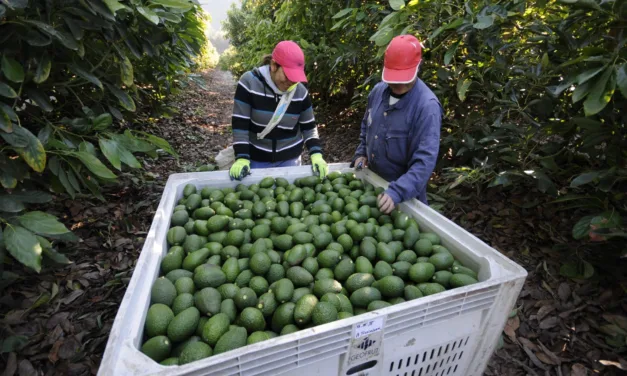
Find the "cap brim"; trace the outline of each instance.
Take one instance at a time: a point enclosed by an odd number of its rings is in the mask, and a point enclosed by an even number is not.
[[[416,67],[404,70],[395,70],[384,67],[382,75],[382,81],[389,84],[405,84],[410,83],[416,78],[419,68],[419,64]]]
[[[303,69],[295,68],[287,68],[283,66],[283,70],[286,76],[290,81],[295,82],[307,82],[307,78]]]

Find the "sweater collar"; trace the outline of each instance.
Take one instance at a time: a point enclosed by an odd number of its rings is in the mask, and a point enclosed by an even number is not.
[[[280,90],[275,84],[272,79],[270,72],[270,67],[269,65],[265,65],[261,67],[260,66],[259,71],[260,73],[265,80],[268,86],[273,90],[275,94],[281,95],[285,94],[285,92]]]

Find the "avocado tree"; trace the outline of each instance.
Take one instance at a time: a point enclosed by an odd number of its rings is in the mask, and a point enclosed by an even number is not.
[[[62,264],[69,260],[53,250],[53,240],[72,240],[72,234],[53,216],[46,213],[43,204],[49,203],[55,194],[66,194],[73,198],[88,194],[102,200],[101,186],[116,182],[116,171],[142,168],[138,155],[157,157],[159,151],[177,155],[164,139],[130,128],[128,122],[143,108],[150,108],[157,113],[163,110],[163,98],[176,90],[174,82],[191,71],[206,42],[202,10],[197,4],[186,0],[119,1],[115,0],[99,1],[30,2],[19,0],[8,0],[0,3],[0,185],[0,268],[7,253],[24,265],[39,273],[43,255]]]

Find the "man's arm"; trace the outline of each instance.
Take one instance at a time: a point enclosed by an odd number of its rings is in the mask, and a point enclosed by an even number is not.
[[[249,136],[251,112],[251,101],[250,86],[247,82],[249,77],[249,73],[243,75],[238,83],[234,100],[234,106],[232,116],[233,146],[236,159],[243,158],[250,159],[250,151]]]
[[[385,191],[392,199],[395,204],[414,198],[425,189],[427,183],[435,167],[439,150],[442,116],[440,105],[434,100],[428,107],[423,110],[417,121],[421,129],[413,135],[410,148],[413,152],[408,163],[409,168],[407,172],[395,181],[390,183],[389,188]]]

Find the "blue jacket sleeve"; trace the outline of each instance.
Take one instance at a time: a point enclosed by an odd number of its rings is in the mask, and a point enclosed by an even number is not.
[[[361,129],[359,139],[360,137],[360,143],[356,150],[353,159],[354,162],[358,157],[366,156],[367,158],[366,137],[367,127],[368,115],[370,110],[369,105],[366,109],[366,111],[361,123]]]
[[[393,200],[395,204],[417,197],[424,190],[435,167],[436,162],[439,150],[441,125],[442,121],[442,114],[440,106],[434,99],[420,114],[415,121],[414,127],[419,130],[412,135],[412,139],[410,144],[410,148],[413,152],[408,163],[408,171],[398,179],[390,184],[386,192]]]

